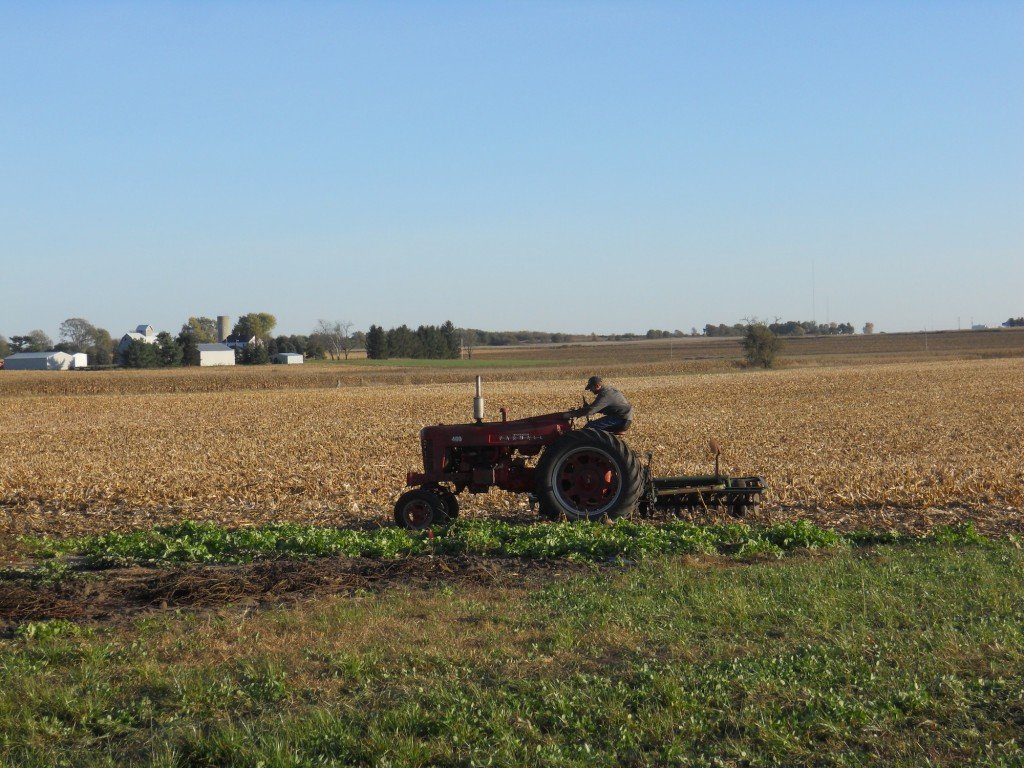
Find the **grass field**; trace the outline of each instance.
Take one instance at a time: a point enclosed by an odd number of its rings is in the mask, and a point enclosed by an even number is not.
[[[210,612],[158,613],[116,624],[26,623],[12,640],[0,641],[0,761],[13,766],[163,766],[484,765],[532,766],[711,765],[1019,765],[1024,758],[1020,737],[1024,720],[1024,557],[1009,544],[931,544],[890,546],[743,565],[657,558],[632,567],[591,569],[504,582],[446,583],[318,598],[267,610],[225,608]]]

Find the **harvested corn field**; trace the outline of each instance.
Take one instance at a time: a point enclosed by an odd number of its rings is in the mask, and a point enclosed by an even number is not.
[[[160,394],[19,397],[4,399],[0,411],[0,526],[4,533],[70,534],[145,527],[190,518],[235,525],[282,520],[334,525],[366,521],[389,522],[391,505],[403,488],[405,473],[419,463],[418,429],[429,423],[468,421],[472,391],[468,382],[421,385],[381,385],[302,390]],[[860,509],[920,510],[931,507],[997,508],[1011,514],[1024,503],[1024,360],[990,360],[682,376],[621,377],[613,380],[637,406],[637,421],[626,439],[638,452],[652,451],[657,474],[694,473],[708,469],[707,440],[715,437],[723,446],[723,470],[765,475],[772,489],[765,509],[800,511],[814,517]],[[578,403],[580,383],[574,379],[487,384],[490,418],[504,404],[513,418],[566,409]],[[491,493],[466,500],[466,515],[525,513],[525,497]]]

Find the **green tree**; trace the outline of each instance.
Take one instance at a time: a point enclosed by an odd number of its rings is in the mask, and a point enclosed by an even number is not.
[[[188,321],[183,325],[178,338],[180,339],[186,331],[190,332],[196,344],[203,343],[214,343],[218,341],[217,336],[217,324],[214,319],[207,317],[189,317]]]
[[[59,328],[61,341],[68,345],[72,352],[84,352],[91,346],[93,346],[96,338],[97,328],[83,318],[69,318],[62,322]]]
[[[389,329],[386,334],[387,346],[386,356],[394,358],[412,358],[417,357],[418,342],[415,333],[404,324],[396,328]]]
[[[386,335],[382,327],[375,325],[371,325],[367,334],[366,341],[366,353],[368,359],[386,359],[388,356],[388,352]]]
[[[30,332],[27,336],[21,337],[11,337],[12,345],[15,339],[24,339],[24,349],[18,351],[37,352],[51,351],[54,347],[54,343],[46,333],[41,330],[37,329]]]
[[[138,339],[132,339],[123,352],[121,363],[125,368],[155,368],[161,366],[161,354],[158,345],[149,343]]]
[[[249,313],[240,317],[233,329],[233,333],[247,339],[253,336],[262,341],[269,337],[276,325],[276,319],[273,314],[259,312],[261,313]]]
[[[458,359],[461,355],[461,339],[450,319],[444,323],[440,328],[440,332],[443,342],[444,357],[451,359]]]
[[[9,341],[9,346],[12,353],[19,353],[28,351],[31,344],[31,339],[29,336],[17,335],[12,335]]]
[[[158,348],[160,367],[176,367],[181,365],[183,356],[183,349],[167,331],[158,333],[156,347]]]
[[[762,322],[753,322],[748,324],[746,333],[743,339],[743,346],[747,360],[750,365],[770,368],[774,366],[781,347],[781,343],[778,337]]]
[[[187,324],[183,326],[176,340],[181,352],[181,364],[187,366],[196,366],[200,365],[200,356],[198,347],[198,343],[194,328],[191,325]]]
[[[103,328],[95,328],[92,341],[89,347],[85,350],[88,356],[90,366],[101,366],[110,365],[113,361],[116,344],[107,330]]]
[[[245,365],[261,365],[270,363],[270,357],[268,349],[265,343],[248,344],[240,353],[236,353],[236,357],[239,363]]]

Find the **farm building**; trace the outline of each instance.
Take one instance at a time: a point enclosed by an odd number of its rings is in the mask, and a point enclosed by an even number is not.
[[[76,367],[76,356],[68,353],[56,351],[48,352],[29,352],[17,353],[6,358],[4,367],[8,370],[67,370]],[[77,356],[86,359],[86,355],[82,354]]]
[[[224,344],[214,343],[204,343],[196,345],[199,351],[199,365],[204,367],[211,366],[235,365],[235,352],[231,348]]]
[[[148,325],[138,325],[135,331],[127,333],[120,340],[117,350],[118,356],[122,355],[127,349],[133,340],[138,340],[153,344],[157,343],[157,338],[154,327]]]
[[[88,355],[85,353],[78,352],[80,353],[71,353],[73,358],[72,364],[72,368],[77,369],[88,367]]]
[[[279,364],[303,364],[304,358],[302,354],[289,352],[275,354],[273,362]]]
[[[247,337],[241,334],[233,333],[226,337],[223,343],[225,344],[233,349],[244,349],[250,344],[254,343],[256,339],[255,335]]]

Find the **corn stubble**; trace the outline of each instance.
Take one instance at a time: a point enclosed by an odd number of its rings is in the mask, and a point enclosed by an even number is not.
[[[418,430],[427,423],[468,421],[472,391],[466,384],[396,385],[289,391],[18,397],[0,402],[0,532],[66,534],[144,527],[190,518],[237,525],[281,520],[334,525],[370,520],[386,524],[407,471],[419,464]],[[995,505],[1012,512],[1024,503],[1024,360],[933,363],[694,376],[629,377],[613,380],[637,406],[637,419],[627,441],[639,452],[653,451],[656,475],[706,472],[710,466],[707,444],[712,437],[722,445],[723,471],[766,476],[772,488],[767,509],[825,512],[872,508],[913,510],[951,506],[978,509]],[[580,381],[490,382],[486,393],[491,418],[505,404],[512,418],[566,409],[579,403]],[[525,507],[523,496],[493,493],[466,499],[466,514],[505,514]]]

